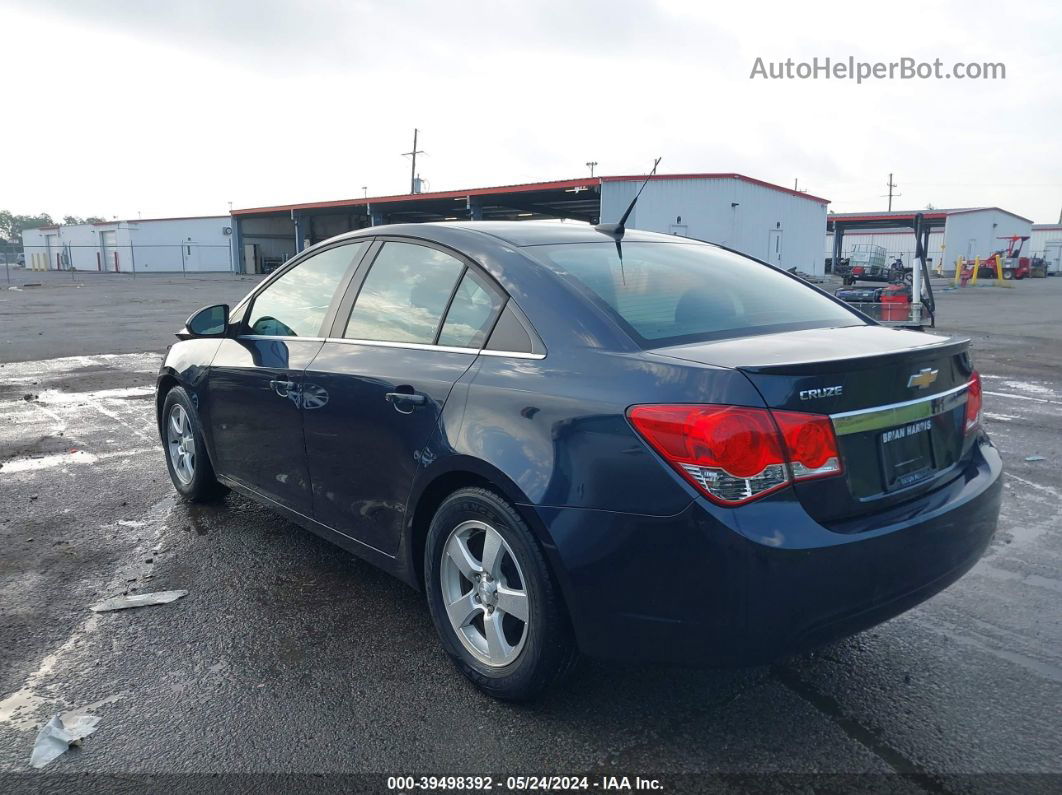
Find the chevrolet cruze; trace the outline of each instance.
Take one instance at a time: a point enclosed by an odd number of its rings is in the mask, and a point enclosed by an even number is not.
[[[758,664],[865,629],[913,606],[954,582],[978,560],[995,530],[1001,495],[1001,459],[981,427],[981,385],[965,341],[883,327],[791,274],[715,245],[614,227],[548,223],[471,222],[370,227],[325,241],[300,253],[234,307],[210,306],[191,316],[160,370],[157,393],[158,422],[173,485],[188,500],[206,500],[232,488],[423,590],[442,646],[464,674],[487,693],[506,700],[530,698],[567,672],[579,652],[601,658],[713,665]]]

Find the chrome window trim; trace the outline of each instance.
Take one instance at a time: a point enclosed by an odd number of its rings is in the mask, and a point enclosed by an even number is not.
[[[534,360],[542,360],[546,358],[545,353],[536,353],[512,351],[493,350],[483,349],[478,352],[483,356],[506,357]]]
[[[250,340],[296,340],[316,342],[323,342],[327,339],[323,337],[297,336],[291,335],[239,335],[235,339]]]
[[[956,408],[963,401],[956,399],[969,388],[967,383],[946,391],[924,397],[901,402],[829,415],[838,436],[883,429],[931,417]]]
[[[396,348],[470,354],[474,355],[478,353],[479,349],[463,347],[442,346],[429,343],[420,343],[389,341],[370,340],[353,338],[338,338],[332,337],[325,340],[328,342]]]
[[[501,357],[507,357],[536,360],[543,360],[546,354],[509,351],[491,350],[463,347],[443,346],[431,344],[329,337],[313,337],[266,335],[241,335],[236,339],[251,340],[296,340],[318,342],[332,342],[345,344],[375,346],[381,347],[432,351]]]

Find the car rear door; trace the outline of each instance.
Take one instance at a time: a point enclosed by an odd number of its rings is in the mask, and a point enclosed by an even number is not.
[[[312,513],[310,482],[306,464],[302,421],[303,371],[323,345],[323,332],[334,316],[345,285],[370,243],[364,241],[344,243],[318,250],[269,281],[242,310],[239,335],[223,340],[210,367],[207,411],[216,472],[286,507],[308,516]]]
[[[320,395],[319,405],[304,406],[305,435],[316,520],[388,555],[396,554],[404,521],[406,503],[417,468],[439,453],[428,445],[453,385],[475,361],[505,301],[502,292],[492,281],[456,252],[419,241],[389,239],[378,242],[366,257],[337,312],[332,333],[305,372],[305,392]]]

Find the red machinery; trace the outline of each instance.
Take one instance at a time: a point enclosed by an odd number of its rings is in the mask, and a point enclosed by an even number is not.
[[[1007,248],[998,250],[985,259],[982,259],[978,278],[993,278],[997,277],[995,257],[999,256],[1001,261],[1003,278],[1006,280],[1026,278],[1030,276],[1031,261],[1029,257],[1021,257],[1020,253],[1024,243],[1030,236],[1024,236],[1013,235],[997,238],[1008,241]]]

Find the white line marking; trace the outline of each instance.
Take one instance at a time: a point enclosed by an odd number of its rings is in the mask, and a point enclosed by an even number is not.
[[[1022,400],[1031,401],[1041,403],[1062,405],[1062,401],[1058,401],[1024,395],[1020,395],[1012,393],[1007,393],[984,390],[984,394]]]
[[[1047,486],[1044,486],[1020,477],[1009,472],[1003,473],[1008,477],[1030,487],[1050,494],[1060,500],[1062,500],[1062,494],[1057,490]]]

